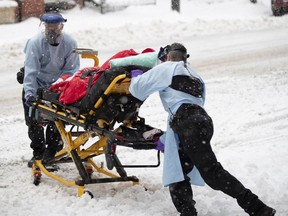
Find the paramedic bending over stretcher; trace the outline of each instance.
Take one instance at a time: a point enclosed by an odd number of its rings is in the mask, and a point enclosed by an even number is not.
[[[80,62],[78,54],[74,53],[73,49],[77,48],[77,42],[70,36],[62,32],[65,20],[60,14],[54,13],[48,13],[41,16],[41,21],[45,26],[45,32],[42,32],[32,38],[28,41],[24,50],[26,55],[25,62],[25,73],[23,85],[24,89],[23,94],[23,103],[25,115],[25,120],[28,127],[28,135],[31,140],[31,147],[33,150],[33,158],[28,162],[28,166],[31,167],[35,159],[42,160],[43,164],[54,156],[57,150],[58,146],[61,142],[60,135],[53,122],[48,123],[46,130],[44,134],[44,127],[38,124],[36,121],[29,117],[29,108],[37,96],[36,93],[38,88],[43,87],[48,87],[60,77],[65,74],[73,75],[80,67]]]
[[[211,148],[210,141],[213,134],[213,125],[212,120],[203,108],[205,99],[205,85],[201,77],[192,70],[186,63],[187,57],[187,50],[182,44],[176,43],[172,44],[160,49],[159,55],[160,59],[165,62],[160,64],[143,74],[138,70],[134,70],[131,75],[132,79],[130,87],[131,94],[140,100],[144,100],[151,94],[158,91],[165,110],[169,113],[167,128],[166,133],[160,137],[160,142],[165,143],[164,170],[163,177],[164,185],[169,187],[170,195],[175,206],[181,216],[196,216],[197,212],[195,208],[195,203],[190,182],[196,184],[200,184],[203,179],[212,189],[219,190],[236,199],[240,207],[251,216],[271,216],[275,215],[275,210],[267,206],[254,194],[233,176],[221,166]]]

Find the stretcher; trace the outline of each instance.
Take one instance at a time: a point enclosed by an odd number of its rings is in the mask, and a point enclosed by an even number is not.
[[[160,165],[160,155],[159,150],[156,154],[156,162],[150,165],[140,164],[129,164],[123,165],[117,155],[117,146],[122,146],[139,150],[149,150],[155,148],[155,142],[151,139],[145,139],[141,134],[154,128],[145,124],[145,119],[138,116],[139,109],[143,102],[133,97],[129,92],[130,76],[131,69],[142,69],[145,73],[149,68],[133,65],[127,66],[120,66],[103,71],[97,82],[92,87],[88,87],[87,93],[85,97],[79,101],[73,104],[65,105],[59,102],[59,93],[50,91],[49,89],[38,89],[38,97],[37,101],[33,103],[34,117],[42,120],[54,122],[61,136],[64,146],[48,164],[43,165],[41,160],[36,160],[32,167],[32,171],[34,178],[34,184],[37,185],[41,182],[42,173],[51,178],[67,186],[77,186],[79,196],[86,192],[92,194],[85,189],[85,185],[91,184],[117,182],[132,182],[132,185],[139,183],[139,179],[135,176],[128,176],[125,169],[128,168],[157,167]],[[76,178],[72,180],[62,176],[57,175],[57,171],[49,166],[49,163],[53,164],[62,163],[74,163],[77,169]],[[97,53],[90,50],[76,50],[84,58],[93,58],[95,67],[99,62]],[[99,155],[103,155],[106,161],[106,168],[102,163],[96,162]],[[96,178],[92,175],[92,171],[100,173],[103,178]],[[98,71],[92,71],[89,75],[94,76]]]

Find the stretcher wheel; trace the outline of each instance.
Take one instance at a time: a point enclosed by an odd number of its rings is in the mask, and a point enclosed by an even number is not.
[[[88,190],[84,190],[84,193],[88,194],[91,198],[92,200],[94,197],[94,196],[92,192]]]
[[[33,184],[37,186],[40,184],[41,180],[41,175],[42,177],[41,171],[39,167],[34,164],[36,163],[32,164],[32,176],[34,177]]]
[[[36,187],[37,186],[40,184],[41,180],[41,178],[37,177],[35,177],[33,183]]]

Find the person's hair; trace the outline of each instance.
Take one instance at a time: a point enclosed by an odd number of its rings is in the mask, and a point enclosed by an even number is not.
[[[187,57],[187,50],[183,44],[179,43],[174,43],[170,45],[169,51],[168,55],[169,54],[171,61],[184,61],[186,63],[188,55]]]

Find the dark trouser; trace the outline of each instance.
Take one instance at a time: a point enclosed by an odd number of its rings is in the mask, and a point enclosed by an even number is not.
[[[219,190],[236,199],[238,203],[248,214],[252,215],[265,205],[260,201],[256,195],[242,185],[238,180],[222,167],[222,166],[218,161],[211,147],[210,142],[213,135],[213,124],[212,120],[205,110],[198,106],[189,104],[183,104],[178,110],[173,118],[171,125],[172,129],[178,134],[180,141],[180,157],[185,176],[191,169],[191,167],[196,166],[205,182],[212,188],[216,190]],[[179,208],[179,202],[173,200],[182,200],[181,195],[170,190],[173,202],[177,209],[181,214],[181,204]],[[185,194],[185,196],[191,196],[190,200],[193,199],[191,192]],[[187,191],[190,191],[190,185],[185,184]],[[175,183],[183,186],[183,182]]]
[[[193,194],[192,189],[190,185],[189,178],[181,182],[174,183],[169,185],[169,190],[171,197],[173,203],[179,213],[181,213],[181,216],[196,216],[197,214],[196,208],[194,207],[195,203],[195,201],[193,199]]]
[[[46,129],[45,131],[45,127],[40,121],[40,123],[35,119],[31,117],[29,117],[29,108],[25,103],[24,94],[24,90],[22,94],[22,99],[24,110],[25,120],[26,124],[28,127],[28,135],[31,141],[30,147],[33,149],[33,156],[37,159],[42,159],[42,157],[46,148],[46,143],[47,145],[47,150],[50,152],[55,154],[59,148],[59,144],[61,146],[62,140],[61,142],[61,137],[58,131],[54,122],[49,121],[46,125]]]

